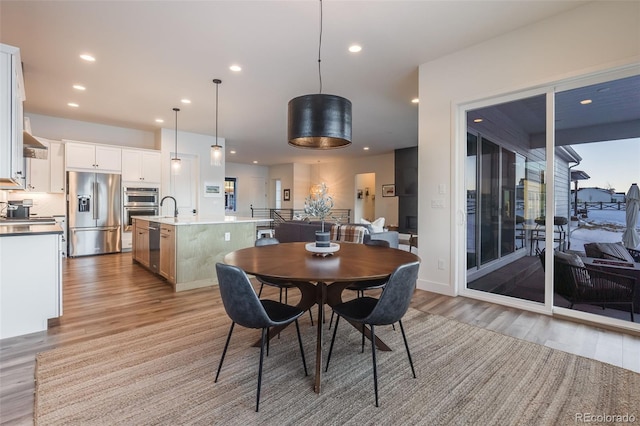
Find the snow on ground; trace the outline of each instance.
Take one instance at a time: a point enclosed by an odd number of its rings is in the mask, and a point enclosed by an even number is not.
[[[626,214],[624,210],[588,210],[588,218],[581,218],[580,221],[572,221],[570,227],[570,250],[584,251],[584,244],[592,242],[621,242],[623,233],[625,229],[625,220]],[[639,216],[637,227],[640,233],[640,218]],[[640,244],[636,249],[640,248]]]

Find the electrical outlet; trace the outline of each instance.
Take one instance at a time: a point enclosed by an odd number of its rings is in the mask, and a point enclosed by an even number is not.
[[[445,261],[442,259],[438,259],[438,269],[440,270],[444,270],[445,268]]]
[[[432,199],[431,202],[431,206],[432,208],[443,209],[444,207],[444,200],[442,199]]]
[[[224,236],[225,240],[226,241],[230,241],[231,237],[230,232],[225,232]]]

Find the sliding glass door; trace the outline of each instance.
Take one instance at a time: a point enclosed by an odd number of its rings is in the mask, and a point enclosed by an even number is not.
[[[543,303],[545,299],[544,282],[544,272],[541,261],[537,255],[544,246],[544,234],[536,230],[540,218],[544,217],[545,117],[545,94],[534,97],[473,109],[467,111],[467,134],[465,172],[467,218],[467,288],[497,295]],[[539,239],[533,245],[534,236]]]
[[[464,227],[456,237],[465,267],[459,266],[455,273],[465,276],[464,285],[458,288],[463,295],[538,312],[560,312],[565,315],[609,325],[629,327],[632,309],[636,322],[640,322],[640,301],[637,283],[635,296],[622,295],[613,303],[593,303],[585,296],[595,292],[593,283],[577,295],[566,290],[575,286],[553,261],[568,256],[587,265],[585,273],[594,275],[613,272],[622,277],[635,276],[631,265],[639,265],[629,257],[640,245],[622,249],[622,236],[629,226],[625,219],[626,192],[638,178],[638,160],[640,153],[640,132],[637,122],[639,114],[640,78],[636,69],[624,68],[610,73],[529,91],[527,95],[512,94],[490,100],[477,101],[460,107],[462,119],[459,126],[461,154],[458,158],[457,180],[465,185],[457,202]],[[625,259],[610,259],[604,250],[613,247],[622,251],[614,255]],[[624,278],[615,284],[621,289]],[[640,218],[634,227],[640,231]]]

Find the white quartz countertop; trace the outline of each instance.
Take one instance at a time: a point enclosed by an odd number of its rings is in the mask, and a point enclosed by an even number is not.
[[[202,216],[197,215],[195,216],[178,216],[177,218],[164,216],[135,216],[133,220],[141,220],[179,226],[182,225],[192,225],[215,224],[244,223],[271,222],[273,219],[247,217],[225,216],[223,218]]]
[[[17,224],[13,225],[9,224],[9,225],[0,226],[0,237],[9,236],[22,236],[33,235],[56,234],[63,234],[63,229],[59,225],[43,224]]]

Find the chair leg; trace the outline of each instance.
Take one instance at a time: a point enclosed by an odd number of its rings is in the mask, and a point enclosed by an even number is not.
[[[216,383],[220,374],[222,366],[228,347],[233,330],[235,323],[236,322],[232,322],[230,328],[226,341],[220,361],[214,381],[214,383]]]
[[[410,364],[412,372],[414,378],[416,378],[416,376],[411,356],[408,344],[404,330],[401,320],[400,319],[399,323],[403,338],[408,357]]]
[[[364,353],[365,338],[364,327],[365,327],[363,323],[362,325],[362,329],[361,346],[361,353]]]
[[[329,325],[328,329],[330,330],[332,326],[333,319],[335,314],[335,313],[332,309],[332,312]]]
[[[259,410],[260,394],[262,377],[263,363],[264,354],[265,340],[267,340],[267,327],[263,328],[262,329],[261,347],[260,354],[259,368],[258,377],[257,391],[256,400],[256,412],[260,411]]]
[[[269,333],[269,329],[267,326],[267,333],[266,350],[266,355],[267,357],[269,356],[270,342]]]
[[[261,283],[260,289],[258,293],[258,298],[262,297],[261,296],[262,290],[263,292],[264,283]]]
[[[340,316],[338,314],[336,321],[332,338],[326,364],[325,371],[326,373],[328,370],[329,364],[334,344]]]
[[[310,308],[308,311],[309,313],[311,324],[312,328],[314,325],[312,311]]]
[[[306,363],[304,351],[300,332],[299,325],[297,320],[295,320],[296,329],[298,338],[301,355],[305,374],[305,376],[308,376],[307,368]]]
[[[375,406],[379,408],[378,395],[377,369],[375,342],[375,328],[373,324],[370,325],[371,333],[372,355],[374,382],[375,402]]]

